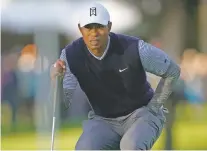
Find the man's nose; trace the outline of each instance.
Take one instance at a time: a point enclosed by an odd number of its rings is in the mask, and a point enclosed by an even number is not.
[[[98,36],[98,29],[95,27],[94,26],[91,30],[91,34],[94,36]]]

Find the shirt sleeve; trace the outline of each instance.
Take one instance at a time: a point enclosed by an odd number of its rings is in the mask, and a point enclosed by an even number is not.
[[[147,106],[154,111],[156,114],[169,97],[172,92],[172,90],[178,79],[180,75],[180,67],[172,60],[168,57],[168,55],[158,48],[155,47],[141,40],[139,43],[139,51],[140,57],[143,67],[146,71],[156,75],[162,77],[156,89],[153,97]]]
[[[167,54],[160,49],[150,44],[145,42],[142,40],[140,40],[138,45],[138,49],[142,65],[145,71],[161,77],[165,74],[170,64],[170,59]]]
[[[65,49],[63,49],[61,53],[60,58],[61,60],[65,61],[66,65],[66,71],[64,75],[63,82],[63,88],[70,89],[75,89],[77,85],[78,82],[75,76],[71,73],[68,62],[67,62]]]
[[[65,61],[66,67],[66,71],[63,78],[63,84],[64,100],[66,108],[69,108],[72,101],[72,98],[77,86],[78,82],[75,76],[71,73],[68,62],[67,63],[66,55],[66,51],[64,48],[61,53],[60,58],[61,60]]]

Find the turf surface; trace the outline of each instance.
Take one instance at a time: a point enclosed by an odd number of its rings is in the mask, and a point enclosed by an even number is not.
[[[195,150],[202,149],[207,149],[207,142],[206,144],[207,136],[207,125],[186,123],[178,123],[174,126],[177,128],[173,131],[175,138],[174,143],[175,149],[184,149],[182,150],[189,149],[197,149]],[[29,132],[27,133],[19,134],[15,134],[7,136],[3,136],[1,141],[2,149],[3,150],[24,150],[45,149],[49,149],[50,145],[50,135],[49,133],[45,135],[38,136],[38,135],[34,133]],[[55,149],[59,150],[60,149],[70,150],[74,149],[75,144],[77,141],[82,131],[81,128],[72,128],[68,129],[65,129],[61,130],[56,133],[55,142]],[[165,132],[163,132],[161,136],[154,146],[153,149],[163,149],[164,140],[165,136]]]
[[[178,106],[176,113],[176,122],[173,128],[173,134],[174,138],[173,142],[174,149],[191,150],[207,150],[207,109],[207,105],[203,106],[203,111],[198,110],[191,106],[186,106],[180,105],[182,106]],[[8,124],[6,120],[8,120],[7,116],[10,114],[5,112],[7,111],[2,111],[2,130],[3,134],[1,138],[1,150],[35,150],[50,149],[50,143],[51,133],[47,133],[39,135],[25,126],[29,121],[22,121],[19,130],[22,132],[12,133],[8,133],[4,134],[8,129]],[[55,149],[60,150],[60,149],[69,150],[73,150],[76,143],[82,131],[79,123],[79,126],[75,126],[68,128],[66,125],[66,128],[63,128],[56,132],[55,143]],[[156,143],[152,149],[164,149],[165,133],[165,129],[161,136]]]

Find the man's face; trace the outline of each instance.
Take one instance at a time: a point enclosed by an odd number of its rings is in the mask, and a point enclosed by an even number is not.
[[[107,43],[108,36],[111,28],[111,23],[109,23],[109,24],[105,26],[100,24],[92,23],[93,24],[89,24],[83,27],[80,27],[79,25],[79,29],[83,37],[83,39],[85,43],[90,50],[99,50],[106,47]]]

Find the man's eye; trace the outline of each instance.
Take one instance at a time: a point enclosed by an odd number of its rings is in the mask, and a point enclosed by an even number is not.
[[[90,25],[83,26],[87,29],[91,29],[96,28],[97,29],[106,27],[104,25],[98,24],[88,24]]]

